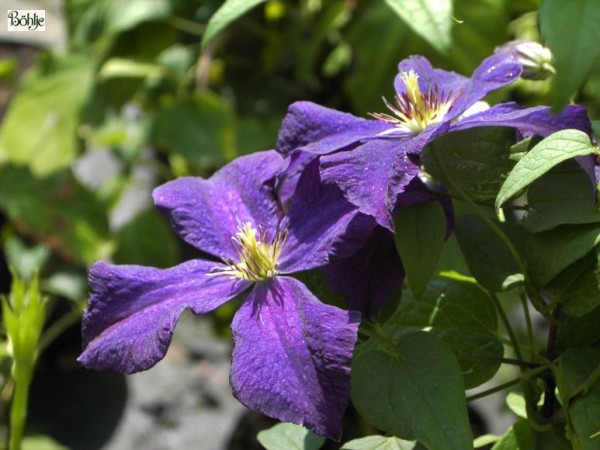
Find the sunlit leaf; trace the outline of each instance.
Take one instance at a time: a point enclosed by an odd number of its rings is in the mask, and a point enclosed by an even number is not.
[[[549,136],[535,146],[517,163],[504,182],[496,199],[496,208],[499,209],[503,203],[516,195],[538,178],[560,163],[577,156],[584,156],[594,153],[594,148],[587,134],[581,131],[572,129],[560,131]]]
[[[386,2],[399,17],[403,20],[418,34],[423,38],[428,41],[431,45],[442,53],[448,53],[451,46],[452,4],[452,0],[386,0]]]
[[[253,8],[267,0],[226,0],[210,19],[202,39],[202,45],[204,46],[208,44],[212,39],[232,22]]]

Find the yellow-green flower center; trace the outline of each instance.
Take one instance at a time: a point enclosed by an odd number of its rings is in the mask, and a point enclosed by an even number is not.
[[[237,254],[238,260],[228,259],[224,261],[228,266],[224,269],[218,269],[210,272],[210,275],[227,275],[233,278],[238,278],[253,281],[260,281],[277,275],[277,266],[280,254],[286,239],[287,233],[278,230],[272,240],[269,242],[267,234],[260,226],[254,228],[250,222],[247,222],[238,227],[236,234],[231,238],[233,246]]]
[[[450,110],[458,95],[453,95],[451,91],[447,92],[439,92],[437,85],[424,94],[421,90],[418,81],[418,76],[413,70],[407,72],[401,72],[400,77],[407,91],[396,94],[394,104],[383,98],[385,105],[393,114],[379,113],[371,113],[370,115],[376,118],[393,124],[405,134],[416,135],[432,124],[441,122]],[[393,129],[384,133],[387,134],[395,133],[398,129]]]

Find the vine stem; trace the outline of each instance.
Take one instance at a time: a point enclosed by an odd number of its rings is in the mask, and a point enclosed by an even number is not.
[[[29,388],[31,381],[33,367],[15,362],[13,367],[14,377],[14,390],[11,407],[10,416],[10,427],[9,450],[20,450],[26,420],[29,395]]]
[[[529,371],[524,371],[519,377],[514,379],[510,381],[494,387],[472,395],[467,397],[466,401],[473,401],[502,391],[508,388],[522,383],[542,373],[548,369],[547,365],[541,365],[536,368]]]
[[[515,332],[504,310],[498,297],[492,292],[488,290],[488,293],[492,299],[495,307],[506,330],[508,334],[517,359],[521,364],[525,363],[519,343]]]
[[[550,377],[546,382],[545,387],[544,402],[542,406],[541,413],[543,417],[550,418],[552,415],[555,407],[556,399],[555,395],[556,383],[554,377]],[[556,324],[560,311],[560,303],[552,310],[552,317],[554,320],[550,324],[548,335],[546,353],[546,358],[550,360],[554,359],[555,349],[555,345],[557,334],[557,328]]]

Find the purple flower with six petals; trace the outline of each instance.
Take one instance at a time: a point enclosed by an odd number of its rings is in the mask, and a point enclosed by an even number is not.
[[[185,241],[222,261],[192,260],[169,269],[158,269],[139,266],[119,266],[98,262],[90,270],[91,296],[83,321],[82,332],[85,349],[79,359],[86,367],[131,373],[148,369],[164,357],[171,340],[172,332],[181,313],[188,308],[195,314],[207,313],[242,293],[248,294],[231,323],[234,345],[230,378],[233,393],[245,406],[281,420],[302,424],[316,433],[335,439],[340,437],[342,416],[349,400],[350,389],[349,372],[360,317],[359,313],[323,304],[299,281],[288,274],[326,265],[333,249],[345,247],[341,237],[361,218],[356,209],[345,201],[337,188],[316,183],[313,177],[304,177],[298,184],[298,196],[303,202],[291,201],[287,215],[283,214],[273,189],[273,181],[282,164],[282,157],[272,150],[238,158],[207,180],[185,176],[158,187],[153,194],[156,205],[168,214],[176,230]]]

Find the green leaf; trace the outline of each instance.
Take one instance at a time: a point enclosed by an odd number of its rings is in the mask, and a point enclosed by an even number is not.
[[[202,45],[206,46],[212,39],[232,22],[253,8],[264,2],[266,0],[226,0],[210,19],[202,39]]]
[[[592,68],[597,64],[600,57],[600,48],[597,44],[600,40],[600,3],[596,0],[544,0],[539,11],[541,30],[544,39],[553,52],[556,70],[554,107],[560,107],[568,103],[571,97],[582,85],[588,76]]]
[[[454,353],[460,364],[466,387],[473,388],[490,379],[498,370],[503,353],[503,345],[496,339],[497,325],[497,317],[495,308],[488,294],[470,278],[451,273],[445,273],[432,279],[422,297],[416,300],[409,295],[404,295],[397,310],[384,326],[385,332],[394,338],[415,330],[426,328],[442,340]]]
[[[600,212],[596,200],[596,189],[589,177],[575,161],[566,161],[532,183],[527,192],[527,201],[528,207],[521,224],[529,231],[536,232],[548,230],[562,224],[580,224],[600,222]]]
[[[235,137],[233,125],[233,116],[229,107],[216,95],[207,93],[198,93],[194,96],[175,101],[168,99],[158,113],[156,126],[154,134],[155,143],[161,148],[168,150],[184,157],[188,162],[199,166],[208,165],[212,166],[223,163],[226,159],[232,159],[235,155]]]
[[[43,179],[34,179],[26,169],[6,166],[0,170],[0,207],[20,233],[30,236],[36,241],[43,242],[59,255],[70,261],[89,263],[108,257],[112,250],[106,211],[93,194],[80,185],[69,174],[62,174]]]
[[[8,265],[13,268],[20,277],[26,281],[31,280],[35,273],[40,273],[43,267],[50,257],[50,249],[45,245],[39,244],[29,248],[17,235],[11,235],[6,240],[4,249]]]
[[[77,154],[77,133],[80,111],[88,96],[91,84],[93,66],[90,60],[70,56],[46,61],[28,75],[16,93],[10,105],[0,129],[0,160],[4,159],[17,164],[28,165],[34,175],[45,176],[68,166]]]
[[[559,302],[562,306],[561,312],[573,317],[581,317],[589,313],[600,305],[600,292],[597,273],[598,265],[598,261],[595,254],[590,253],[570,266],[551,281],[546,289],[552,296],[553,301]]]
[[[408,283],[416,297],[420,297],[426,287],[429,280],[433,275],[438,261],[443,249],[446,232],[446,222],[444,210],[436,200],[398,209],[394,219],[394,240],[405,270]]]
[[[507,174],[515,164],[510,158],[510,148],[514,143],[514,130],[498,127],[482,127],[473,129],[450,133],[442,136],[426,146],[421,155],[421,161],[426,172],[445,184],[449,191],[460,196],[455,186],[474,200],[480,202],[489,203],[493,202]]]
[[[482,219],[474,215],[462,215],[457,218],[455,231],[458,242],[467,262],[469,269],[478,282],[488,289],[497,292],[512,288],[513,283],[523,278],[519,265],[505,244],[489,227]],[[513,235],[516,239],[521,229],[514,224],[497,224],[507,235]]]
[[[136,78],[159,77],[163,76],[165,72],[164,68],[158,64],[154,64],[123,58],[111,58],[103,64],[98,74],[99,80],[110,78],[126,78],[131,77]]]
[[[575,347],[582,347],[596,345],[600,340],[600,336],[598,332],[598,325],[600,322],[600,308],[596,308],[584,316],[575,318],[567,315],[561,320],[556,343],[557,353]]]
[[[506,179],[496,199],[496,207],[498,211],[502,204],[520,192],[538,178],[560,163],[574,157],[588,155],[594,153],[594,148],[587,134],[578,130],[569,129],[557,132],[544,139],[527,153],[515,166]]]
[[[325,438],[314,434],[302,426],[289,423],[280,423],[267,430],[260,431],[257,436],[259,443],[268,450],[279,450],[283,449],[296,450],[319,450],[325,442]]]
[[[342,446],[341,450],[415,450],[417,443],[414,441],[406,441],[393,436],[386,437],[386,436],[375,435],[349,441]]]
[[[68,448],[60,444],[48,436],[37,435],[35,436],[24,436],[22,443],[22,450],[68,450]]]
[[[583,257],[595,247],[600,241],[600,224],[590,225],[563,225],[548,231],[532,234],[528,243],[525,253],[525,264],[532,279],[537,287],[544,287],[557,275],[574,262]]]
[[[572,450],[570,443],[565,437],[563,427],[554,427],[546,432],[540,432],[532,429],[529,423],[526,419],[520,419],[512,425],[497,443],[492,447],[492,450],[565,450]]]
[[[565,405],[567,422],[567,433],[575,448],[583,450],[597,450],[600,444],[600,438],[597,434],[600,430],[600,423],[598,419],[600,415],[600,352],[594,349],[570,349],[561,356],[560,365],[560,373],[557,379],[558,389],[563,405]]]
[[[141,212],[129,222],[119,229],[116,235],[117,250],[113,257],[117,264],[132,264],[147,265],[165,268],[175,265],[177,261],[177,247],[174,235],[164,218],[153,209]]]
[[[452,0],[386,0],[386,2],[399,17],[418,34],[427,41],[435,48],[443,54],[449,53],[451,46],[452,4]]]
[[[418,440],[431,450],[459,450],[472,448],[472,437],[467,413],[463,382],[459,366],[450,350],[437,338],[430,333],[418,332],[402,337],[396,346],[392,348],[367,350],[355,357],[352,366],[352,400],[359,412],[376,427],[404,439]]]

